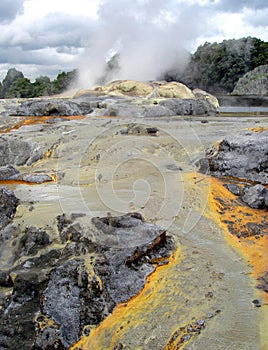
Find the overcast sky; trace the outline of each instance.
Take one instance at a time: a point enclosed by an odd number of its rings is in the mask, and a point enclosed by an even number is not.
[[[101,63],[117,50],[125,52],[121,59],[129,60],[133,59],[124,72],[125,76],[131,74],[131,70],[134,65],[139,66],[140,70],[148,71],[148,77],[156,72],[148,68],[155,64],[162,66],[164,61],[171,65],[175,56],[172,51],[179,55],[179,51],[184,49],[192,51],[200,44],[206,41],[213,42],[220,42],[225,39],[239,38],[249,36],[253,36],[268,41],[268,0],[262,0],[112,0],[1,0],[0,5],[0,81],[5,76],[9,68],[15,67],[32,80],[41,75],[48,75],[53,80],[60,71],[68,71],[78,67],[83,67],[87,72],[86,77],[96,71]],[[158,61],[154,61],[155,56],[159,57]],[[148,63],[143,67],[143,61]],[[166,55],[170,48],[170,55]]]

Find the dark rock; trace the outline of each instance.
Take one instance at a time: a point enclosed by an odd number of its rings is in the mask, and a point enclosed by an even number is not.
[[[10,223],[14,216],[19,202],[18,198],[14,195],[13,191],[12,191],[5,187],[1,186],[0,187],[0,230],[5,227],[8,223]]]
[[[9,273],[4,271],[0,271],[0,286],[3,287],[11,287],[13,286],[13,282],[11,278]]]
[[[81,115],[85,115],[91,113],[92,111],[91,105],[85,102],[79,103],[65,99],[50,99],[46,100],[33,99],[28,101],[22,102],[19,106],[14,108],[10,113],[10,115],[21,116],[66,116]]]
[[[19,350],[23,348],[26,349],[31,349],[34,343],[35,335],[34,315],[39,310],[40,296],[39,292],[42,288],[42,284],[39,280],[38,273],[28,272],[18,274],[14,282],[13,295],[4,302],[4,307],[0,311],[0,316],[1,320],[0,325],[0,349],[10,349]]]
[[[252,208],[257,209],[268,209],[268,189],[263,186],[259,184],[252,187],[249,187],[244,190],[244,194],[242,197],[243,202],[244,202],[249,206]]]
[[[221,142],[219,146],[216,146],[206,152],[210,170],[213,175],[220,176],[229,176],[252,181],[263,184],[268,184],[268,130],[259,132],[254,132],[250,131],[242,132],[237,135],[227,137]]]
[[[117,242],[117,245],[108,247],[103,251],[103,258],[102,263],[95,264],[95,271],[100,277],[107,289],[109,296],[115,305],[121,302],[125,302],[140,291],[143,287],[146,277],[156,268],[152,265],[154,258],[169,256],[172,245],[165,232],[160,227],[145,222],[139,213],[131,213],[117,217],[94,218],[92,221],[98,229],[106,236],[114,236],[114,241],[110,240],[110,242]],[[143,240],[138,239],[142,236]]]
[[[20,238],[16,253],[17,256],[27,255],[35,255],[38,251],[41,247],[42,248],[47,245],[50,244],[50,238],[48,234],[44,231],[40,230],[35,227],[30,227],[25,230],[25,232],[21,238]]]
[[[42,307],[43,312],[47,317],[52,318],[59,327],[57,334],[53,332],[42,334],[37,343],[43,347],[45,340],[51,347],[59,338],[65,349],[69,347],[77,341],[78,341],[81,330],[81,315],[83,303],[82,292],[89,293],[87,290],[88,284],[87,273],[82,259],[78,259],[68,261],[57,267],[52,273],[47,288],[45,289]],[[50,339],[47,338],[49,334]]]

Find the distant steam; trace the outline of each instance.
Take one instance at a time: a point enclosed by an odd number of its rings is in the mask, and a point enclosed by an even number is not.
[[[205,8],[197,5],[193,6],[190,1],[166,0],[103,0],[99,8],[97,28],[91,37],[80,64],[80,87],[87,87],[117,79],[155,80],[165,72],[175,66],[179,70],[185,66],[189,57],[188,52],[196,38],[203,35],[206,30],[207,17]],[[113,69],[106,68],[109,60]]]

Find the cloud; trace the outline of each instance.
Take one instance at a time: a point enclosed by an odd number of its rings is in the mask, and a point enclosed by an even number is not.
[[[4,22],[9,21],[15,18],[18,14],[23,12],[23,8],[24,0],[1,0],[0,5],[0,22]]]
[[[245,8],[254,10],[263,9],[268,7],[267,0],[253,0],[255,1],[249,0],[215,0],[211,0],[211,3],[215,8],[224,12],[242,12]]]
[[[249,9],[244,12],[244,16],[243,17],[245,22],[255,27],[266,27],[266,31],[267,31],[268,23],[268,6],[265,8],[260,10],[254,11]]]
[[[154,79],[176,62],[177,66],[183,67],[188,57],[187,51],[193,51],[197,45],[207,41],[220,41],[234,37],[255,36],[267,41],[267,0],[165,0],[78,0],[74,1],[58,0],[0,0],[0,78],[3,79],[9,67],[23,68],[24,75],[33,79],[45,71],[51,78],[61,70],[70,70],[80,66],[82,74],[81,84],[88,86],[95,84],[104,73],[106,61],[116,52],[120,52],[120,70],[110,78]]]
[[[92,37],[81,64],[81,84],[88,86],[97,83],[99,78],[104,74],[105,63],[113,53],[120,52],[120,70],[110,79],[139,79],[144,80],[155,79],[167,70],[173,67],[175,62],[183,68],[188,57],[186,52],[198,35],[208,33],[210,29],[207,20],[208,15],[206,7],[195,4],[170,0],[165,1],[153,0],[131,2],[124,0],[104,0],[99,9],[99,16],[98,29]]]

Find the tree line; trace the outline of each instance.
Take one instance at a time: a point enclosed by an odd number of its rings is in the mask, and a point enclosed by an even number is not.
[[[166,80],[173,80],[182,82],[191,88],[200,88],[213,93],[231,93],[234,89],[240,77],[251,71],[255,68],[259,66],[268,64],[268,43],[256,38],[248,37],[235,40],[225,40],[220,43],[206,43],[198,47],[195,53],[191,55],[190,61],[185,70],[181,72],[175,67],[170,71],[165,73],[163,77]]]
[[[51,81],[49,77],[45,76],[41,76],[37,78],[33,83],[27,78],[19,71],[15,68],[10,68],[2,82],[0,82],[0,98],[31,98],[41,96],[47,96],[57,94],[62,92],[66,90],[76,81],[78,74],[76,69],[69,72],[62,72],[57,75],[56,79]]]

